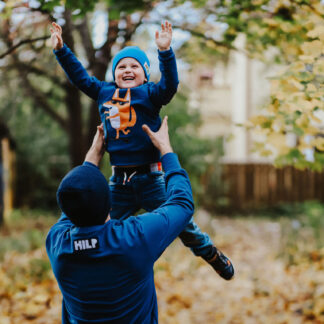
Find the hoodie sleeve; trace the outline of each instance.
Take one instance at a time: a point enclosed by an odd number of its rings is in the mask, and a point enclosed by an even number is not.
[[[149,90],[149,95],[151,100],[154,105],[160,108],[164,105],[168,104],[171,100],[176,92],[179,83],[175,55],[171,47],[170,50],[164,51],[158,51],[159,65],[160,66],[161,78],[159,82],[155,84],[153,82]]]
[[[194,206],[191,187],[188,175],[181,167],[176,154],[172,153],[168,153],[162,157],[162,163],[165,171],[167,196],[166,202],[160,207],[152,212],[141,215],[137,217],[141,225],[143,234],[145,238],[146,244],[150,254],[154,261],[160,256],[165,249],[182,231],[192,217],[194,210]]]
[[[100,81],[96,78],[90,76],[71,50],[65,45],[59,50],[55,50],[53,51],[56,56],[57,60],[65,72],[67,76],[71,82],[73,84],[83,92],[91,98],[98,101],[99,92],[104,82]]]

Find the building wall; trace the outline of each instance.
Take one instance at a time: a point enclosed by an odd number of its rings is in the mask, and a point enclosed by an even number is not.
[[[232,52],[227,63],[220,62],[213,68],[200,66],[193,70],[188,83],[192,90],[190,96],[190,108],[199,110],[202,116],[203,123],[199,132],[201,136],[211,138],[218,136],[223,136],[227,139],[225,142],[225,156],[223,160],[233,162],[246,162],[251,161],[258,162],[271,162],[271,160],[260,157],[252,152],[254,137],[242,127],[236,125],[246,122],[249,117],[259,112],[260,108],[269,100],[270,90],[270,84],[269,77],[275,75],[279,67],[273,66],[269,66],[259,61],[248,58],[244,52],[245,35],[240,35],[237,39],[235,45],[238,51]]]

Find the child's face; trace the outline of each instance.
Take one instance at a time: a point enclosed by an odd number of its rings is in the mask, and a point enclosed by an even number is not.
[[[115,72],[115,82],[119,88],[131,88],[139,86],[143,84],[146,80],[144,71],[142,67],[138,61],[133,58],[125,58],[120,60],[116,67]]]

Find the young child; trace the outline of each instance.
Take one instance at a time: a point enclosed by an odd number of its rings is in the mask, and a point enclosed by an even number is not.
[[[100,81],[90,76],[69,48],[63,43],[61,26],[52,22],[51,35],[52,45],[57,59],[72,83],[91,98],[97,101],[106,141],[106,149],[110,155],[110,162],[113,170],[110,182],[112,205],[110,218],[123,220],[132,215],[142,208],[148,211],[153,211],[166,201],[165,182],[161,166],[160,155],[142,128],[144,124],[148,125],[152,131],[156,131],[160,128],[161,122],[159,112],[163,105],[168,104],[176,92],[179,81],[177,71],[175,56],[170,46],[172,38],[172,25],[166,21],[161,27],[161,31],[156,31],[155,37],[160,65],[161,78],[158,83],[149,82],[150,74],[150,63],[145,53],[139,48],[135,46],[128,46],[123,49],[113,58],[112,65],[113,82]],[[190,247],[194,254],[206,260],[223,279],[230,280],[234,274],[234,269],[228,258],[216,248],[208,235],[202,232],[192,219],[179,236],[185,246]]]

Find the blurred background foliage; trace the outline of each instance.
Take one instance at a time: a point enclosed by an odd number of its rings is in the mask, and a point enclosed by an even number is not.
[[[163,18],[172,21],[175,31],[184,31],[186,40],[175,43],[175,49],[181,56],[181,61],[194,66],[206,61],[213,65],[219,59],[226,60],[230,51],[238,50],[235,43],[238,35],[244,34],[246,41],[244,52],[250,57],[264,61],[285,64],[286,68],[274,81],[270,101],[261,114],[252,118],[245,126],[261,133],[263,140],[256,143],[255,150],[266,156],[275,155],[278,166],[287,164],[321,170],[323,166],[323,138],[317,135],[322,133],[319,113],[323,111],[323,50],[324,30],[323,21],[324,9],[321,1],[309,0],[272,1],[268,0],[236,1],[210,0],[174,1],[72,0],[1,1],[0,62],[0,116],[10,130],[17,144],[17,166],[16,205],[21,206],[55,208],[54,192],[60,179],[70,167],[82,163],[86,151],[90,144],[99,120],[96,103],[92,102],[71,85],[55,60],[49,42],[49,23],[54,20],[63,25],[63,39],[82,61],[89,72],[101,80],[106,79],[110,61],[116,51],[134,41],[147,49],[152,38],[151,29],[155,30]],[[222,153],[222,139],[208,140],[196,138],[200,122],[199,112],[188,110],[186,90],[183,85],[180,92],[165,110],[170,117],[170,128],[173,144],[191,178],[198,201],[206,207],[212,209],[219,204],[227,204],[223,194],[226,187],[221,183],[219,158]],[[96,16],[98,12],[104,15],[105,23],[100,26],[102,37],[100,44],[95,40]],[[282,139],[289,131],[299,138],[294,147],[287,147]],[[306,161],[303,150],[315,145],[317,149],[314,161]],[[110,174],[105,164],[105,175]]]
[[[224,192],[218,192],[219,195],[215,195],[215,190],[206,195],[206,185],[203,180],[205,173],[215,176],[211,180],[213,188],[221,188],[222,184],[220,183],[221,171],[219,161],[223,153],[223,138],[211,140],[199,138],[197,134],[201,122],[200,113],[196,110],[188,110],[188,104],[185,91],[177,95],[166,108],[162,110],[162,116],[168,115],[169,131],[171,135],[170,139],[174,150],[179,155],[179,159],[182,165],[188,172],[192,186],[195,200],[207,207],[207,200],[213,197],[214,204],[213,207],[217,206],[217,197],[221,197]],[[213,168],[213,172],[210,172],[210,168]]]
[[[109,65],[112,57],[120,48],[133,42],[150,51],[154,32],[163,19],[172,21],[175,34],[174,45],[179,65],[195,68],[201,64],[213,65],[219,60],[228,61],[230,51],[242,51],[249,57],[271,64],[282,64],[286,68],[273,78],[271,96],[263,111],[249,120],[245,126],[260,134],[255,150],[265,156],[275,155],[277,165],[289,165],[321,171],[324,165],[321,115],[323,111],[323,78],[324,6],[321,0],[171,0],[167,1],[127,0],[0,0],[0,122],[5,124],[16,144],[16,208],[0,229],[0,323],[10,323],[13,317],[18,323],[41,320],[50,323],[60,323],[61,297],[50,269],[44,246],[46,232],[58,217],[55,194],[58,183],[70,168],[81,163],[90,144],[99,120],[96,105],[71,85],[55,60],[49,41],[49,25],[52,20],[63,25],[64,39],[82,61],[89,72],[100,80],[109,79]],[[196,215],[205,230],[211,234],[219,247],[231,256],[240,273],[232,289],[228,289],[227,283],[216,281],[188,251],[179,250],[177,243],[169,248],[168,254],[158,267],[156,282],[159,298],[161,314],[166,323],[187,322],[176,318],[188,312],[192,318],[199,317],[196,322],[214,323],[216,318],[226,322],[226,316],[233,316],[227,323],[241,321],[266,323],[289,322],[322,323],[324,311],[323,277],[324,261],[324,206],[317,202],[281,205],[256,212],[246,211],[245,215],[233,213],[232,218],[208,217],[200,210]],[[161,115],[168,115],[172,144],[192,182],[196,203],[215,214],[215,210],[228,205],[225,195],[227,183],[223,183],[220,160],[223,152],[223,138],[208,140],[197,137],[201,119],[198,111],[188,109],[188,89],[182,83],[180,90],[170,104],[162,110]],[[290,132],[298,138],[294,147],[286,147],[284,138]],[[303,151],[311,146],[317,148],[313,161],[307,161]],[[106,176],[110,175],[109,159],[107,153],[100,167]],[[244,50],[236,48],[236,39],[243,34],[247,43]],[[99,43],[96,35],[98,25],[102,37]],[[212,303],[206,301],[206,296],[215,296]],[[157,81],[158,73],[153,73],[152,80]],[[211,313],[214,317],[212,322],[206,319]]]

